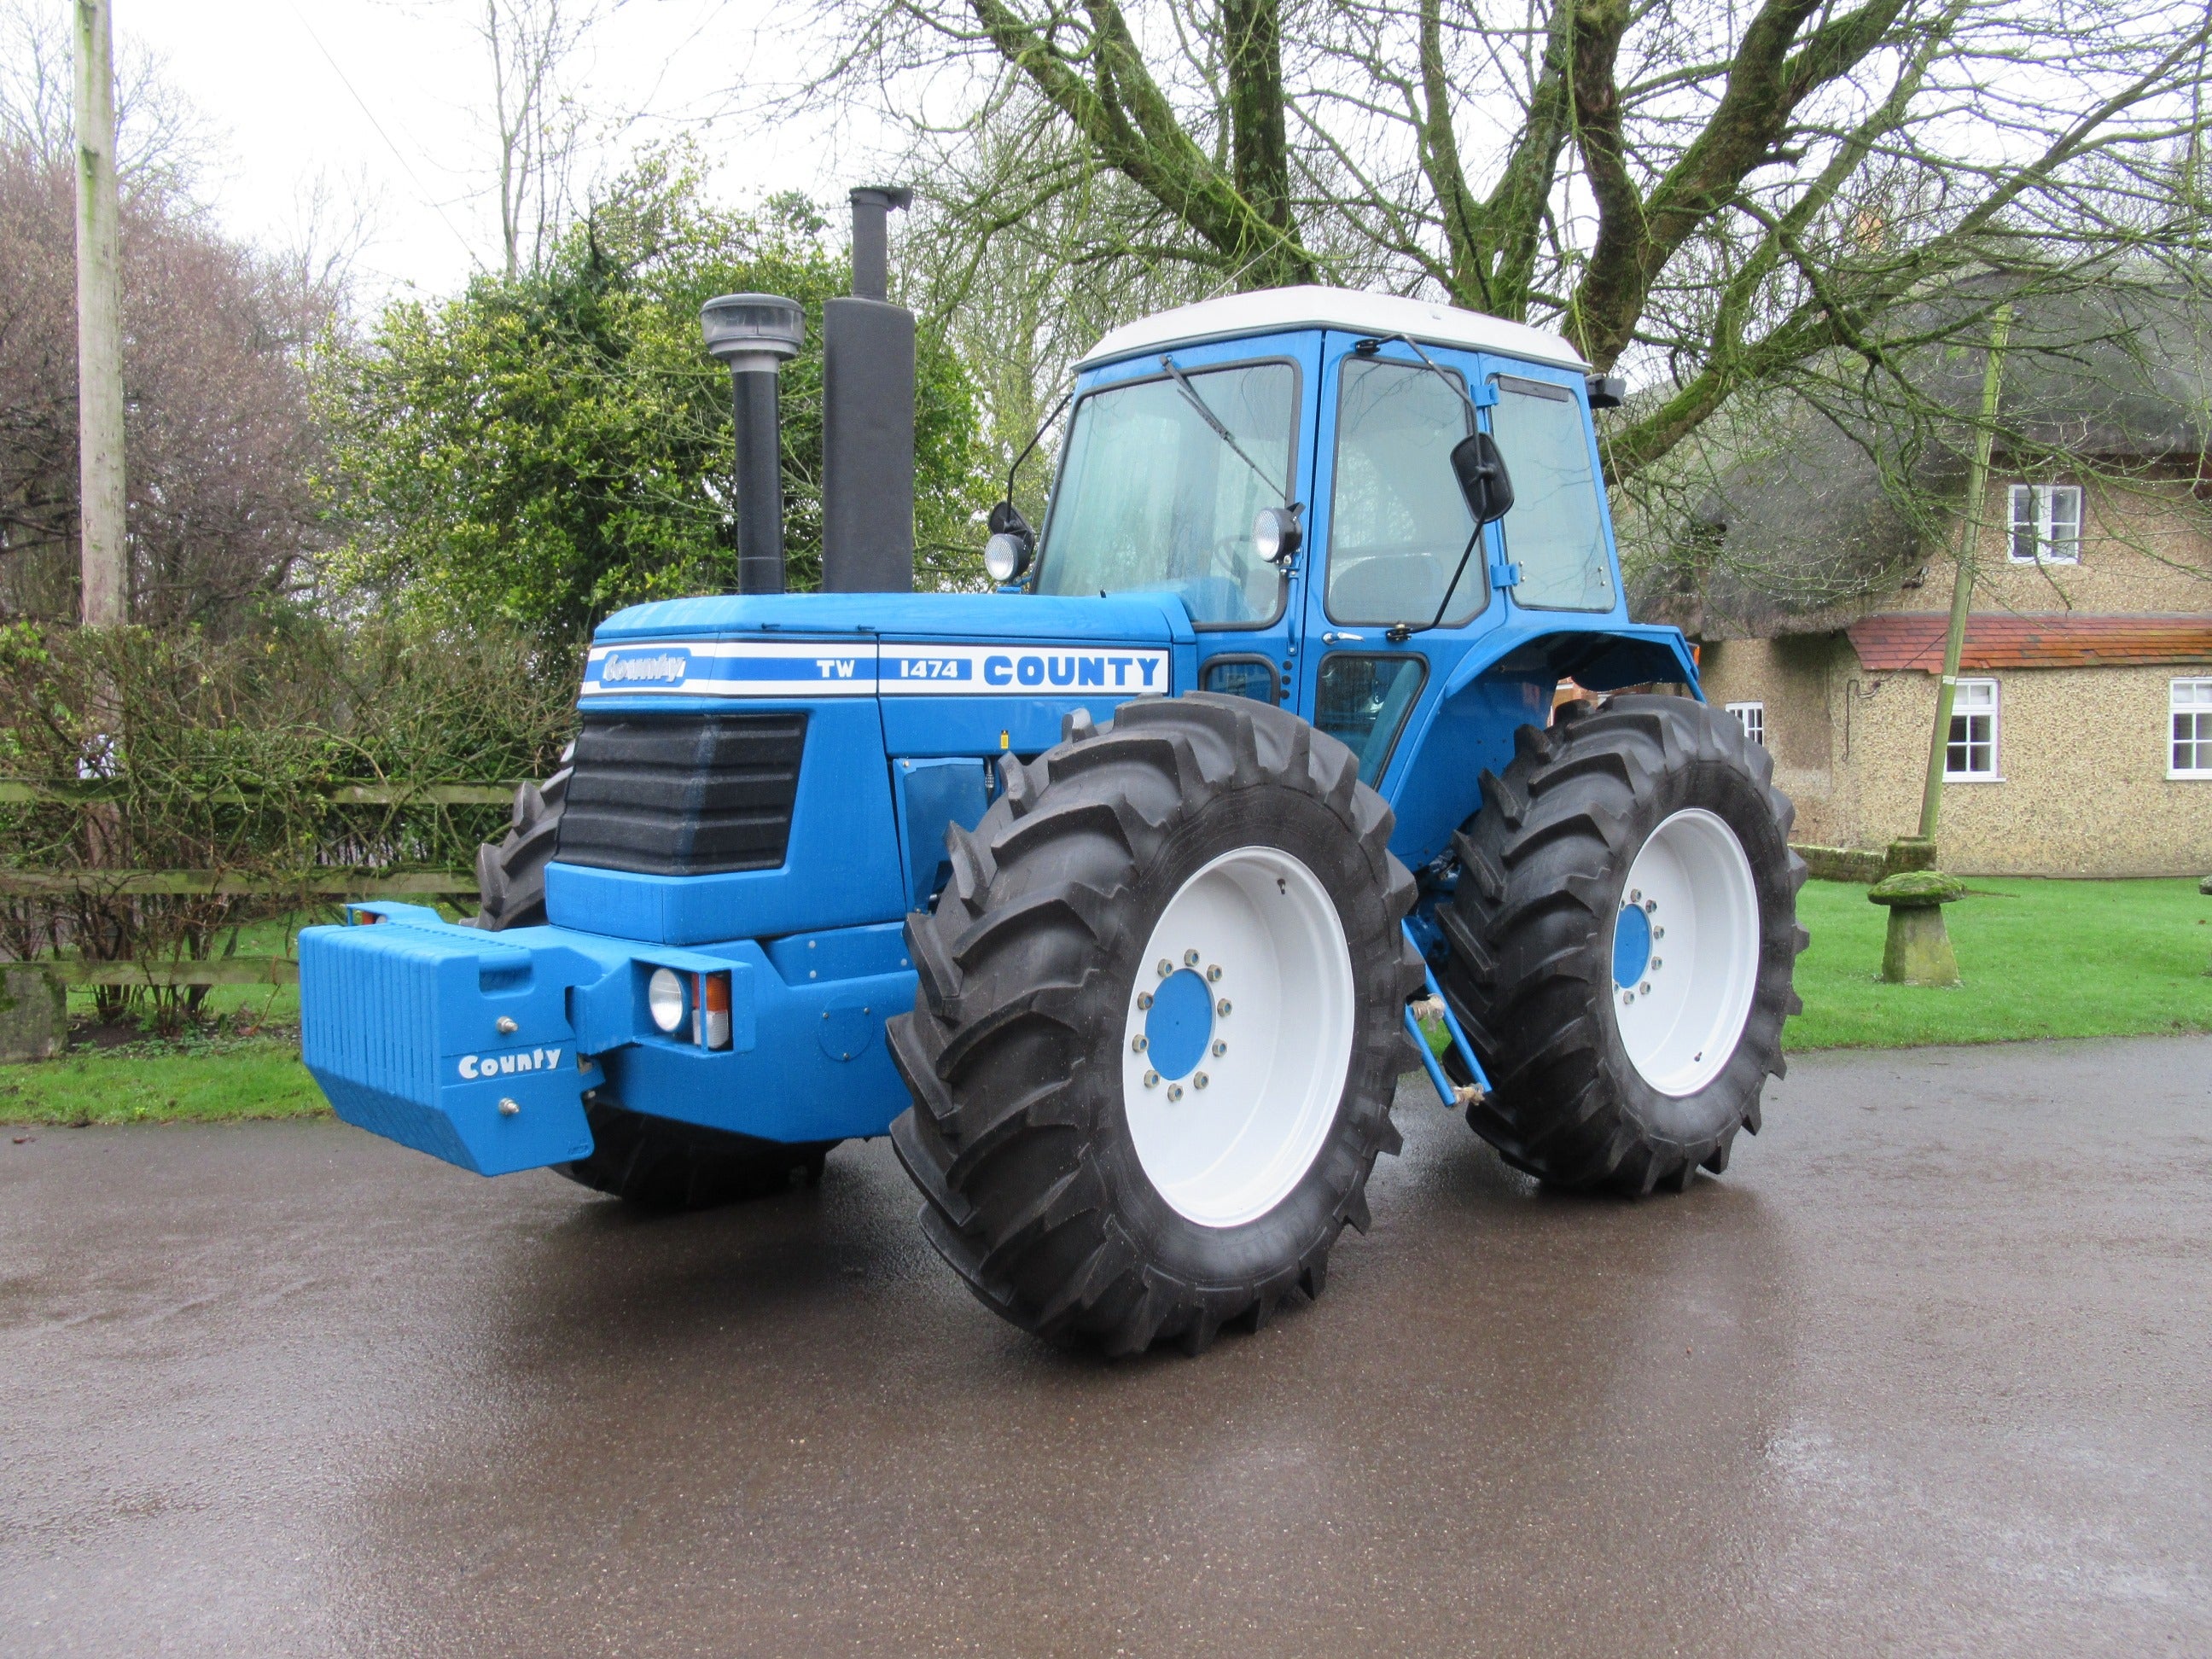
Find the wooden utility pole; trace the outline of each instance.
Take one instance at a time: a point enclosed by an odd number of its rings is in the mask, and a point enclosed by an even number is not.
[[[87,628],[118,627],[127,620],[124,421],[120,327],[118,218],[111,7],[108,0],[75,0],[75,83],[77,228],[78,382],[82,621]]]
[[[1937,689],[1936,710],[1924,783],[1918,835],[1921,841],[1933,842],[1937,836],[1948,746],[1966,625],[1971,605],[1975,569],[1975,545],[1986,492],[2002,366],[2011,321],[2009,304],[2000,306],[1993,319],[1973,453],[1969,471],[1942,675]]]

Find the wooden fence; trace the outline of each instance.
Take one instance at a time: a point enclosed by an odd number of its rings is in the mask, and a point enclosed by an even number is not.
[[[0,898],[85,895],[98,897],[240,896],[474,901],[479,890],[474,871],[349,868],[335,866],[277,879],[221,870],[111,870],[31,871],[0,868]],[[288,957],[228,957],[167,962],[59,958],[43,964],[68,984],[147,988],[295,983],[298,964]],[[319,793],[334,805],[450,806],[507,805],[519,783],[383,782],[339,785]],[[127,798],[127,788],[103,780],[70,784],[0,778],[0,805],[86,805]],[[235,789],[210,793],[211,801],[246,803],[249,793]]]

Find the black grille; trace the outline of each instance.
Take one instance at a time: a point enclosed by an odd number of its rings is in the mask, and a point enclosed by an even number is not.
[[[775,868],[784,862],[807,721],[804,713],[697,715],[586,715],[579,735],[558,836],[558,859],[568,863],[646,873],[683,875]]]

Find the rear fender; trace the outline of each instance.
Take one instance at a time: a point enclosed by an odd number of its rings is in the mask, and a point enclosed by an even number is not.
[[[1517,611],[1510,623],[1482,639],[1461,659],[1435,698],[1419,708],[1381,783],[1397,817],[1391,850],[1417,872],[1448,849],[1450,836],[1480,805],[1480,778],[1486,769],[1502,772],[1513,756],[1515,732],[1522,725],[1545,726],[1558,682],[1569,678],[1594,692],[1655,682],[1684,684],[1702,701],[1694,659],[1680,631],[1656,624],[1613,623],[1596,629],[1560,629],[1550,619]]]

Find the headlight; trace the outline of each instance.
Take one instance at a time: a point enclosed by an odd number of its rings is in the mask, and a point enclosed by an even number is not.
[[[994,581],[1003,584],[1015,580],[1026,570],[1029,562],[1030,549],[1025,538],[1010,532],[1001,532],[989,537],[984,552],[984,560],[988,572]]]
[[[654,970],[648,981],[647,995],[649,1012],[656,1027],[664,1033],[674,1033],[684,1022],[689,1011],[689,998],[682,979],[672,969],[662,968]]]
[[[1302,540],[1302,532],[1295,509],[1288,507],[1261,508],[1253,524],[1253,540],[1255,555],[1265,562],[1279,564],[1288,560],[1297,550]]]

